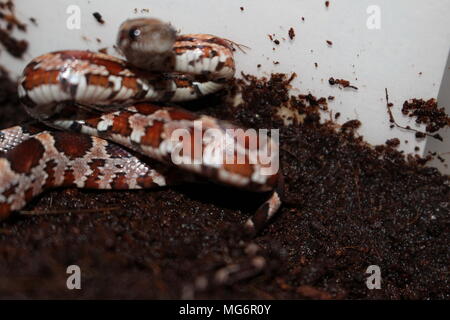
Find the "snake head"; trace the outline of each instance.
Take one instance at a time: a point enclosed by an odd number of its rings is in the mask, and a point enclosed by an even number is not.
[[[138,18],[125,21],[120,27],[117,40],[117,45],[125,56],[129,62],[139,67],[156,71],[161,70],[161,63],[164,64],[164,60],[173,55],[172,49],[177,37],[177,31],[169,24],[153,18]],[[163,64],[163,69],[167,69]]]

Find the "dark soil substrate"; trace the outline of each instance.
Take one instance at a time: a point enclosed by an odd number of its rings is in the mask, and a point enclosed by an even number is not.
[[[421,167],[415,159],[405,162],[402,155],[389,146],[370,148],[352,133],[352,124],[338,130],[333,123],[319,124],[318,108],[322,108],[312,96],[289,98],[288,82],[279,75],[268,82],[251,80],[244,86],[244,103],[236,108],[230,107],[224,93],[190,104],[196,109],[253,128],[280,128],[282,170],[286,181],[286,203],[272,222],[254,241],[262,248],[262,254],[271,262],[262,274],[225,287],[219,287],[197,294],[196,298],[239,298],[262,299],[308,298],[407,299],[450,299],[449,280],[449,222],[450,180],[433,169]],[[132,192],[102,192],[71,189],[51,191],[27,206],[26,210],[38,211],[61,210],[65,212],[99,208],[99,212],[24,216],[16,215],[0,224],[0,298],[179,298],[184,285],[193,282],[198,275],[209,274],[228,264],[248,260],[244,249],[249,242],[242,237],[240,226],[262,202],[263,196],[211,185],[187,185],[182,187]],[[304,117],[304,123],[285,127],[276,115],[277,107],[288,104]],[[69,291],[66,287],[66,267],[72,264],[80,265],[82,272],[82,290]],[[371,265],[379,265],[382,273],[382,290],[367,290],[365,270]],[[0,107],[0,128],[17,122],[24,114],[17,109]],[[105,208],[116,208],[111,212],[105,212]]]

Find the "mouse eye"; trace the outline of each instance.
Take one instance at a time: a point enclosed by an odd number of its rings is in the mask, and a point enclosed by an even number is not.
[[[129,36],[131,40],[136,40],[141,34],[141,30],[138,28],[131,28],[129,32]]]

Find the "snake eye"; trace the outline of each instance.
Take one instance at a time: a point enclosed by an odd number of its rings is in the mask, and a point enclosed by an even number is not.
[[[141,30],[138,28],[133,28],[129,30],[129,36],[131,40],[136,40],[141,34]]]

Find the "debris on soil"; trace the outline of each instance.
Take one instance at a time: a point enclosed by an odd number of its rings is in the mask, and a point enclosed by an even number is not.
[[[25,40],[18,40],[13,37],[5,30],[0,28],[0,42],[11,55],[18,58],[21,58],[28,48],[28,42]]]
[[[268,37],[270,40],[271,41],[275,44],[278,45],[280,45],[280,41],[278,39],[274,39],[275,35],[276,34],[268,34]],[[275,48],[272,49],[275,50]]]
[[[415,136],[420,139],[425,137],[428,136],[434,138],[438,140],[443,141],[443,139],[441,135],[437,133],[432,134],[427,132],[423,132],[419,130],[410,127],[409,125],[405,126],[399,125],[396,121],[394,117],[391,109],[393,106],[393,104],[389,102],[389,97],[387,88],[385,88],[385,94],[387,110],[389,116],[389,120],[391,123],[391,128],[396,127],[415,132]],[[414,102],[410,108],[408,103],[407,102],[407,106],[404,105],[404,106],[402,110],[403,113],[409,114],[410,110],[415,110],[418,109],[416,108]],[[430,108],[434,108],[439,111],[436,104],[436,105]],[[431,124],[430,128],[435,128]],[[427,119],[424,116],[423,120]],[[406,110],[403,112],[403,109]],[[430,123],[427,124],[430,125]]]
[[[343,88],[351,88],[357,90],[359,89],[357,87],[350,84],[350,81],[342,79],[335,79],[332,77],[330,77],[328,81],[330,85],[339,85]]]
[[[28,42],[25,40],[19,40],[12,36],[12,32],[15,27],[22,32],[26,32],[27,25],[24,23],[18,20],[15,14],[14,5],[13,1],[7,1],[5,2],[0,2],[0,21],[6,22],[6,27],[0,26],[0,42],[5,49],[6,49],[8,53],[17,58],[21,58],[28,48]]]
[[[389,139],[385,142],[387,146],[389,146],[395,148],[399,146],[400,144],[400,140],[397,138],[391,138],[393,139]]]
[[[103,19],[102,15],[98,12],[94,12],[93,15],[95,19],[96,19],[98,23],[103,24],[106,22]]]
[[[333,44],[333,42],[329,40],[326,40],[326,43],[330,46],[334,45]]]
[[[325,1],[325,6],[328,8],[330,4],[330,2],[329,1]]]
[[[344,132],[356,132],[357,129],[361,126],[361,122],[359,120],[353,119],[355,120],[350,120],[344,123],[341,127],[341,131]]]
[[[241,6],[240,9],[242,11],[244,11],[244,7]]]
[[[415,134],[416,138],[421,139],[425,138],[426,137],[426,133],[420,132],[416,132]]]
[[[450,116],[445,113],[445,108],[439,108],[436,99],[432,99],[427,100],[419,99],[414,99],[404,102],[402,110],[402,113],[407,116],[416,118],[416,123],[422,124],[426,124],[426,132],[433,133],[445,127],[450,126]]]
[[[14,27],[24,32],[26,31],[27,27],[27,25],[19,20],[16,16],[15,11],[15,6],[13,2],[14,1],[7,1],[5,2],[0,2],[0,21],[4,21],[6,24],[6,29],[9,31],[13,31]]]

